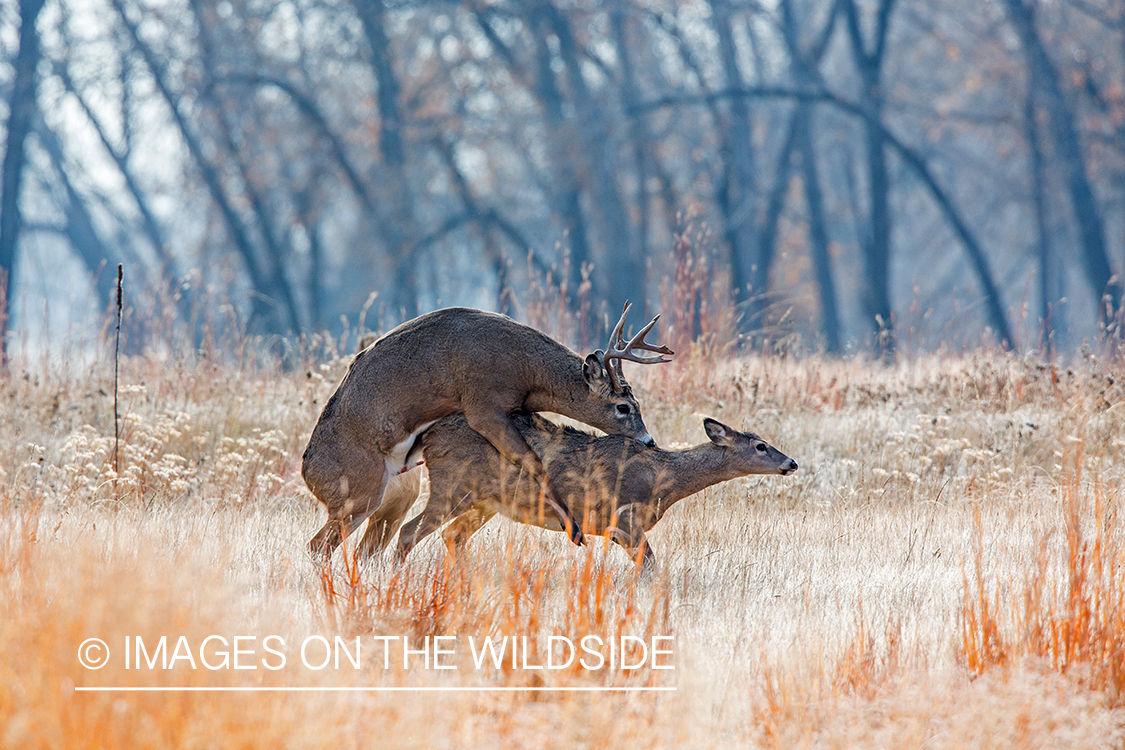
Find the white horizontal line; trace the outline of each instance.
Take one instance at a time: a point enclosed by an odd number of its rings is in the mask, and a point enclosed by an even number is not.
[[[402,687],[317,687],[283,686],[279,687],[251,686],[244,687],[228,686],[207,687],[199,686],[177,687],[102,686],[84,687],[75,686],[74,691],[105,692],[303,692],[521,692],[675,692],[677,687],[512,687],[506,686],[492,687],[436,686]]]

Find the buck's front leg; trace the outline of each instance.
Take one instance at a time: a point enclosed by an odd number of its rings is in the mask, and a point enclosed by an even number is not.
[[[585,542],[581,522],[573,517],[571,511],[554,487],[539,457],[527,444],[506,413],[499,411],[481,412],[466,403],[464,413],[469,426],[490,441],[505,458],[522,466],[528,474],[540,483],[545,500],[559,518],[563,528],[574,543],[581,546]]]
[[[463,474],[451,474],[445,464],[435,461],[430,472],[431,483],[430,494],[425,507],[421,513],[401,526],[395,558],[397,562],[404,562],[410,551],[425,538],[441,527],[446,520],[458,516],[471,510],[474,494],[472,480]],[[459,467],[460,472],[472,471],[472,467]]]

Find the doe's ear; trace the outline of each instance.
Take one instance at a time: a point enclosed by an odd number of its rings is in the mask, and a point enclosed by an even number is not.
[[[604,383],[606,376],[602,361],[604,354],[601,350],[596,350],[595,352],[588,355],[585,359],[583,366],[583,374],[586,382],[592,386]]]
[[[704,427],[707,435],[713,444],[724,447],[731,447],[735,432],[731,428],[711,418],[704,418]]]

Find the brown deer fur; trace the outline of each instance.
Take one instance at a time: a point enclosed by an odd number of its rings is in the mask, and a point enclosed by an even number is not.
[[[648,566],[655,561],[645,535],[674,503],[713,484],[749,474],[792,474],[798,464],[752,433],[738,432],[712,419],[703,421],[710,442],[685,450],[667,451],[620,436],[599,437],[552,423],[538,415],[514,414],[511,422],[540,458],[558,491],[572,510],[579,513],[586,534],[606,534]],[[496,513],[547,529],[562,530],[560,523],[540,500],[533,481],[521,467],[506,460],[459,415],[439,420],[422,437],[422,449],[432,489],[424,512],[402,526],[397,556],[401,559],[422,539],[450,519],[456,519],[443,536],[452,547],[462,544]]]
[[[652,322],[628,343],[620,336],[625,314],[610,339],[610,355],[597,351],[583,359],[543,333],[498,314],[464,308],[448,308],[428,313],[397,327],[358,354],[319,417],[303,456],[302,474],[311,491],[327,508],[330,517],[309,543],[313,552],[330,555],[345,537],[382,506],[385,493],[391,502],[371,521],[361,549],[380,549],[394,532],[417,493],[417,472],[408,472],[407,457],[419,434],[440,418],[456,413],[497,451],[543,483],[544,499],[577,544],[582,542],[582,530],[558,496],[541,463],[509,418],[511,411],[554,411],[613,434],[625,435],[652,443],[632,391],[621,375],[620,360],[663,362],[663,357],[645,359],[629,353],[634,348],[671,354],[642,341]]]

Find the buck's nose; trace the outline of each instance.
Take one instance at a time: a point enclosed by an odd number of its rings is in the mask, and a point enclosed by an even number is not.
[[[779,468],[779,472],[783,475],[787,475],[796,472],[799,468],[797,463],[790,458],[788,461]]]

